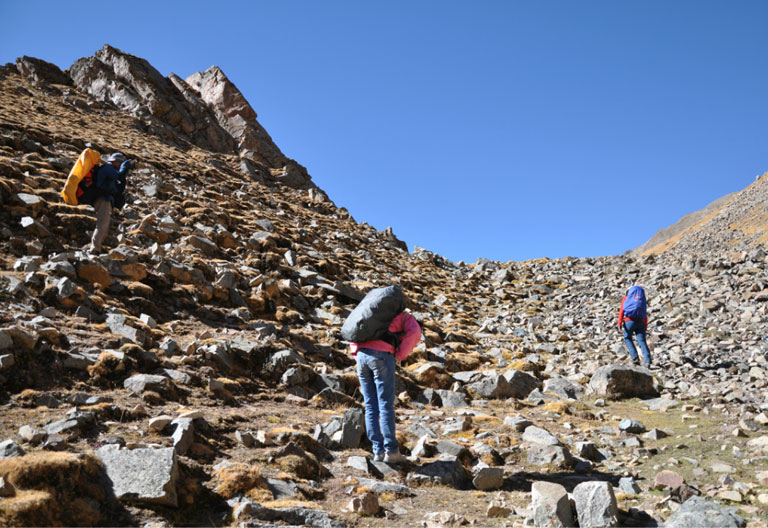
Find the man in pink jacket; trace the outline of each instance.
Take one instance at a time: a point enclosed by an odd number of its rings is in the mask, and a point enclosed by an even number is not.
[[[399,345],[396,338],[392,343],[382,339],[351,343],[350,348],[357,361],[357,370],[365,408],[365,423],[368,437],[372,444],[374,460],[389,463],[401,463],[407,460],[400,452],[395,430],[395,412],[394,408],[396,360],[402,361],[410,354],[421,337],[421,329],[415,318],[410,313],[402,312],[391,321],[388,329],[390,333],[400,336]]]

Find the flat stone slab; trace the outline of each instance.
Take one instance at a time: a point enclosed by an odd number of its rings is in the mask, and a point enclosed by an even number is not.
[[[525,429],[534,424],[529,420],[521,416],[509,416],[504,419],[504,424],[513,428],[517,431],[520,432],[524,431]]]
[[[146,374],[137,374],[124,380],[124,388],[139,394],[147,390],[151,390],[161,392],[168,386],[167,378],[163,376]]]
[[[665,524],[665,528],[699,528],[705,526],[709,528],[741,528],[746,526],[746,521],[732,511],[723,508],[698,496],[694,496],[689,499],[669,518]]]
[[[534,426],[528,426],[525,430],[522,438],[524,442],[529,442],[534,444],[552,446],[562,446],[562,443],[553,435],[544,429]]]
[[[652,398],[654,399],[646,400],[642,403],[647,406],[649,410],[654,411],[672,408],[680,404],[680,402],[676,400],[664,398]]]
[[[361,456],[350,456],[347,462],[348,466],[363,472],[368,473],[370,472],[368,465],[367,457]]]
[[[409,487],[389,482],[365,478],[358,478],[358,483],[362,486],[367,488],[376,493],[380,494],[389,492],[401,496],[410,496],[415,494],[413,492]]]
[[[106,467],[107,474],[112,483],[115,496],[120,500],[146,502],[177,507],[176,481],[178,477],[178,464],[174,448],[143,448],[130,450],[122,449],[115,445],[107,445],[97,450],[96,454]]]

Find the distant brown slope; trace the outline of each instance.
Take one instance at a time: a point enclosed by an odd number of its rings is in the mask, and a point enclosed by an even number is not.
[[[659,231],[644,244],[633,250],[632,253],[641,255],[658,254],[671,249],[696,253],[718,249],[726,249],[739,241],[755,244],[767,244],[768,240],[768,173],[766,173],[746,189],[723,196],[700,210],[687,214],[674,224]]]

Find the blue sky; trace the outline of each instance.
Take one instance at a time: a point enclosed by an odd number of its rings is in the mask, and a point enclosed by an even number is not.
[[[105,43],[146,59],[162,73],[184,77],[215,64],[241,89],[282,151],[307,167],[315,182],[357,219],[382,230],[391,225],[399,238],[457,261],[482,257],[500,260],[615,255],[642,244],[658,230],[725,194],[742,189],[768,169],[768,68],[768,2],[761,0],[714,1],[700,0],[593,1],[547,0],[464,1],[438,0],[370,2],[349,1],[151,2],[53,2],[5,0],[0,3],[0,64],[22,55],[36,56],[66,68],[79,57],[90,56]]]

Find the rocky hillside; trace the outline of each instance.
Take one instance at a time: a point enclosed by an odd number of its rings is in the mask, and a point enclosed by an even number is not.
[[[6,525],[79,525],[414,526],[658,526],[693,526],[704,518],[723,526],[764,526],[768,515],[768,363],[768,262],[763,233],[730,238],[733,224],[748,231],[744,209],[759,223],[766,215],[763,180],[737,195],[708,222],[712,229],[687,235],[659,255],[458,264],[421,248],[412,252],[392,233],[359,223],[314,185],[305,168],[282,153],[256,119],[257,114],[220,69],[166,79],[144,60],[107,46],[64,71],[42,60],[25,57],[0,69],[0,316],[0,523]],[[424,330],[423,341],[397,371],[398,434],[409,462],[398,466],[372,461],[363,430],[361,403],[353,361],[339,335],[342,321],[369,288],[401,283]],[[135,161],[126,208],[115,215],[103,255],[85,253],[95,221],[91,207],[65,205],[59,195],[72,164],[86,145],[105,153],[119,150]],[[648,291],[653,370],[631,365],[614,321],[624,290],[635,282]]]
[[[751,246],[768,244],[768,210],[765,205],[768,201],[768,172],[746,189],[722,197],[700,210],[686,215],[673,225],[658,232],[643,245],[633,250],[634,254],[642,255],[657,254],[669,250],[674,251],[681,255],[695,253],[700,250],[708,252],[715,250],[729,251],[731,247],[738,244]]]

